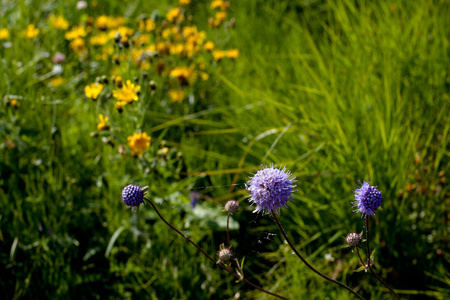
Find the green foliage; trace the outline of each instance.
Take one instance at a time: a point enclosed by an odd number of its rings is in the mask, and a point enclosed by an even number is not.
[[[364,297],[375,299],[388,297],[386,289],[367,272],[354,272],[360,265],[356,254],[341,248],[346,233],[363,231],[364,220],[352,213],[351,202],[357,180],[369,178],[383,193],[382,209],[371,220],[371,244],[377,273],[404,298],[417,299],[424,296],[440,299],[449,298],[449,184],[450,74],[448,1],[230,1],[229,18],[235,18],[236,27],[209,28],[210,2],[193,0],[186,9],[194,15],[194,23],[221,49],[239,48],[239,58],[203,61],[209,78],[185,89],[194,102],[170,103],[167,92],[174,84],[151,69],[147,80],[136,66],[126,70],[126,80],[138,76],[144,91],[136,105],[119,114],[105,96],[115,88],[110,84],[97,102],[85,98],[84,87],[101,75],[112,76],[112,59],[96,64],[80,59],[59,31],[48,29],[31,42],[20,35],[29,23],[46,29],[49,14],[64,15],[71,25],[100,14],[137,18],[143,11],[149,15],[157,9],[162,17],[177,1],[102,1],[82,12],[74,9],[76,1],[1,1],[0,28],[10,28],[11,49],[0,43],[0,206],[0,288],[8,299],[29,298],[39,295],[50,298],[231,299],[238,291],[243,299],[267,299],[271,297],[253,289],[218,268],[163,223],[149,205],[141,206],[135,215],[120,200],[121,189],[129,183],[149,186],[149,194],[165,218],[213,255],[226,240],[226,214],[220,208],[229,199],[239,200],[242,211],[232,216],[231,227],[232,248],[240,261],[245,257],[244,274],[247,279],[288,298],[349,299],[348,293],[326,282],[306,268],[291,251],[269,216],[251,214],[244,186],[250,172],[263,163],[285,165],[298,179],[294,202],[281,212],[280,220],[302,254],[314,267],[354,288]],[[152,137],[151,146],[142,156],[131,157],[126,138],[141,129]],[[46,76],[52,69],[51,56],[56,52],[66,53],[63,86],[53,87]],[[108,113],[112,127],[110,131],[96,131],[99,113]],[[201,193],[196,208],[191,207],[189,191]],[[159,89],[153,94],[146,87],[151,79],[156,81]],[[172,67],[187,61],[170,58],[166,63]],[[118,147],[124,144],[126,155],[119,154]],[[334,259],[324,259],[328,252]],[[19,106],[10,105],[15,98]]]

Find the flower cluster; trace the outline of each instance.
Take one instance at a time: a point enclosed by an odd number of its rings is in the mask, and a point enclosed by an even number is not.
[[[370,186],[369,183],[364,181],[363,183],[359,182],[360,187],[354,191],[355,198],[353,203],[355,208],[354,213],[360,212],[363,218],[366,215],[371,216],[375,215],[374,211],[381,205],[382,199],[382,195],[380,191],[374,186]]]
[[[282,206],[287,207],[287,202],[291,199],[291,195],[295,186],[293,184],[296,180],[294,176],[288,171],[286,171],[286,166],[282,169],[275,166],[268,167],[263,165],[259,171],[247,182],[246,187],[250,194],[250,202],[256,205],[254,212],[264,211],[268,212],[274,210],[279,210]]]

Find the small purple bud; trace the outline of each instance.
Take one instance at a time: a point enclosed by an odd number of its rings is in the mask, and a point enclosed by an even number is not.
[[[138,206],[143,203],[143,199],[144,195],[143,192],[139,186],[135,185],[128,185],[123,189],[122,194],[122,199],[124,203],[128,206],[132,206],[133,207]]]

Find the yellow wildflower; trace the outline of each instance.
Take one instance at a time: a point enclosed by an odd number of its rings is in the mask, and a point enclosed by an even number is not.
[[[127,138],[129,147],[130,147],[132,151],[132,155],[135,155],[135,153],[138,153],[141,158],[144,152],[150,145],[151,137],[149,136],[144,132],[145,133],[135,133],[131,136]]]
[[[65,37],[65,39],[70,40],[86,36],[86,34],[87,34],[85,29],[84,26],[75,26],[77,27],[73,27],[70,31],[66,32]]]
[[[67,20],[62,16],[60,16],[56,17],[55,15],[51,15],[50,17],[50,21],[52,24],[54,28],[59,29],[66,30],[69,26],[69,24]]]
[[[86,86],[85,89],[85,93],[86,97],[96,100],[99,95],[103,89],[103,84],[99,83],[91,83],[91,84]]]
[[[237,49],[230,49],[225,52],[225,56],[226,56],[231,59],[234,59],[238,57],[239,55],[239,50]]]
[[[130,80],[126,80],[126,84],[123,85],[121,89],[113,91],[113,95],[117,100],[129,103],[131,103],[133,100],[136,101],[139,99],[137,94],[140,90],[140,86],[139,85],[135,86]]]
[[[173,103],[174,102],[181,102],[184,98],[184,91],[182,90],[169,90],[169,95],[171,98]]]
[[[105,45],[108,41],[108,37],[106,33],[100,33],[100,34],[93,36],[90,39],[90,43],[93,45],[101,46]]]
[[[169,10],[166,16],[166,19],[171,22],[175,21],[181,18],[182,16],[181,8],[177,7]]]
[[[229,6],[229,2],[226,2],[222,0],[213,0],[211,4],[211,8],[213,9],[220,8],[222,10],[226,10]]]
[[[212,41],[210,41],[206,42],[203,46],[203,48],[207,51],[211,51],[213,50],[215,45],[214,44]]]
[[[222,11],[221,12],[217,12],[215,15],[217,21],[220,22],[221,22],[226,19],[227,15],[227,13]]]
[[[10,101],[10,105],[14,107],[18,107],[18,103],[17,99],[13,99]]]
[[[64,79],[60,76],[57,76],[50,79],[51,86],[56,87],[64,83]]]
[[[140,21],[139,24],[139,30],[141,31],[145,31],[149,32],[154,30],[156,27],[156,26],[155,22],[151,19],[147,19],[144,21]]]
[[[186,67],[177,67],[172,70],[169,75],[176,78],[178,81],[180,85],[188,85],[188,84],[193,82],[196,76],[196,74],[194,71],[194,67],[192,66],[188,68]]]
[[[74,52],[78,54],[79,54],[83,53],[86,49],[85,47],[85,43],[83,39],[81,38],[75,38],[75,39],[71,41],[69,45]]]
[[[32,39],[36,37],[39,34],[40,30],[33,25],[35,24],[31,24],[29,25],[28,25],[25,31],[25,35],[28,39]]]
[[[215,50],[217,51],[213,51],[212,53],[214,60],[218,61],[224,57],[225,55],[225,51],[221,50]]]
[[[190,3],[192,1],[190,0],[179,0],[179,4],[182,5],[186,5]]]
[[[107,30],[110,23],[110,21],[109,17],[105,16],[106,15],[102,15],[98,17],[95,23],[95,25],[98,29],[102,31],[106,31]]]
[[[0,40],[5,40],[9,39],[10,35],[9,30],[7,28],[4,28],[0,29]]]
[[[115,108],[120,112],[121,112],[123,107],[128,103],[123,101],[118,101],[117,103],[116,101]]]
[[[107,125],[108,119],[108,117],[104,117],[103,114],[99,114],[99,123],[97,124],[97,128],[99,131],[102,130],[106,130],[110,127]]]

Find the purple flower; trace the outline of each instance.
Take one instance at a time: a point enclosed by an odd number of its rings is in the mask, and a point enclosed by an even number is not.
[[[354,191],[355,197],[353,204],[355,208],[354,212],[357,213],[358,211],[362,213],[362,217],[365,215],[371,216],[375,215],[374,211],[381,205],[382,199],[382,195],[380,191],[374,186],[370,186],[368,182],[364,181],[362,184],[359,180],[360,187]]]
[[[144,195],[142,190],[139,186],[135,185],[128,185],[123,189],[122,194],[122,199],[124,203],[128,206],[132,206],[133,207],[138,206],[143,203],[143,197]]]
[[[191,200],[191,207],[194,208],[195,208],[196,205],[201,195],[202,194],[196,191],[191,191],[190,193],[189,191],[189,196]]]
[[[286,166],[282,169],[272,165],[269,167],[262,165],[260,170],[246,183],[246,188],[250,193],[250,202],[256,204],[256,208],[253,212],[266,211],[270,211],[279,209],[284,206],[287,207],[287,203],[290,199],[294,187],[293,183],[296,181],[294,176],[288,171],[286,171]]]

